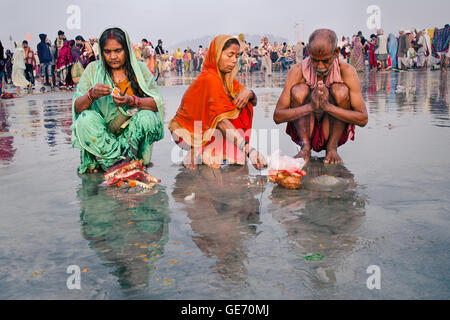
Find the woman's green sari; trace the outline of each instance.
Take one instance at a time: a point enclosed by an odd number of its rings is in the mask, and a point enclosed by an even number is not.
[[[72,146],[81,150],[81,163],[78,168],[79,174],[97,168],[106,170],[117,162],[129,156],[130,159],[142,159],[144,165],[150,164],[153,143],[164,138],[163,120],[164,116],[164,103],[152,74],[144,63],[138,62],[126,31],[122,29],[126,36],[130,62],[140,88],[146,96],[151,97],[155,100],[158,112],[140,109],[132,118],[124,130],[117,136],[107,127],[121,111],[115,104],[111,95],[100,98],[93,102],[90,108],[77,115],[75,111],[75,100],[85,94],[98,83],[103,83],[114,87],[113,81],[105,69],[103,57],[100,51],[100,61],[91,62],[84,71],[73,98]],[[120,108],[124,111],[128,110],[127,106]]]

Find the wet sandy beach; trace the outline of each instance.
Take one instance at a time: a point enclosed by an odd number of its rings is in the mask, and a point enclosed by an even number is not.
[[[163,181],[149,194],[123,193],[99,187],[102,174],[77,174],[80,150],[71,148],[71,92],[35,95],[0,101],[0,220],[0,299],[450,299],[450,235],[450,149],[449,76],[433,71],[378,74],[372,73],[360,74],[361,86],[369,114],[369,122],[366,128],[356,128],[356,138],[339,149],[343,165],[323,165],[324,153],[313,153],[313,160],[307,168],[308,179],[325,174],[345,179],[346,187],[327,192],[312,190],[286,190],[267,182],[267,172],[259,172],[252,167],[224,166],[220,169],[202,167],[196,172],[188,171],[178,162],[172,163],[171,156],[182,159],[179,149],[172,142],[167,126],[192,78],[173,76],[159,80],[166,107],[165,139],[155,144],[150,172]],[[275,72],[272,80],[259,73],[241,81],[255,91],[258,97],[253,123],[255,134],[250,143],[267,155],[279,148],[287,155],[296,155],[297,147],[284,132],[286,124],[277,126],[271,118],[286,75]],[[381,290],[368,290],[366,283],[368,276],[367,267],[377,265],[381,271]],[[69,290],[66,285],[70,264],[81,268],[81,290]],[[194,193],[195,199],[185,198]]]

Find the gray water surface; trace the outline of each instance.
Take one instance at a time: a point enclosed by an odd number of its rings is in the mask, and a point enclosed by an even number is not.
[[[267,182],[267,176],[250,166],[223,166],[219,169],[203,167],[194,173],[171,161],[171,155],[179,154],[170,137],[167,126],[192,78],[172,77],[159,80],[166,105],[166,129],[164,140],[155,144],[150,173],[163,180],[152,192],[145,194],[120,192],[100,186],[102,174],[78,175],[79,150],[71,147],[71,93],[42,94],[0,101],[0,222],[0,299],[450,299],[450,235],[450,150],[449,84],[447,75],[429,71],[378,74],[368,73],[360,75],[361,88],[369,111],[369,122],[366,128],[356,128],[356,138],[339,149],[343,165],[323,165],[324,152],[315,154],[307,170],[309,179],[325,174],[345,180],[345,187],[326,192],[311,189],[287,190]],[[273,109],[281,92],[285,74],[275,73],[273,78],[257,74],[241,80],[258,94],[259,103],[255,110],[253,126],[257,135],[252,141],[266,156],[278,145],[284,154],[295,155],[299,150],[284,132],[285,125],[276,126],[272,120]],[[69,290],[66,284],[70,264],[81,268],[81,290]],[[369,290],[366,284],[368,278],[367,267],[377,265],[381,272],[381,289]],[[315,254],[323,256],[319,261],[310,261],[304,258]],[[277,133],[280,139],[263,139]],[[193,192],[196,198],[185,200]]]

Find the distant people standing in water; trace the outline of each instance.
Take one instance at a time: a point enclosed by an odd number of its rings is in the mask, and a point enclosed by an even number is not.
[[[94,52],[95,58],[97,61],[99,58],[99,52],[98,39],[92,38],[93,37],[89,38],[89,42]]]
[[[151,43],[152,42],[147,41],[147,39],[142,39],[142,55],[144,63],[146,64],[154,76],[155,72],[155,65],[156,53]]]
[[[3,86],[6,61],[5,56],[4,48],[1,41],[0,42],[0,96],[1,98]]]
[[[417,51],[418,59],[417,67],[421,69],[426,69],[427,67],[427,61],[430,50],[429,50],[426,39],[424,34],[425,30],[420,30],[417,35],[417,47],[418,47]]]
[[[165,65],[167,60],[166,58],[165,51],[163,48],[163,43],[161,39],[160,40],[159,38],[158,43],[155,49],[155,52],[157,60],[157,67],[159,71],[160,74],[162,74],[164,70],[164,65]]]
[[[365,55],[362,43],[361,42],[361,38],[357,36],[352,39],[353,40],[350,59],[350,64],[359,72],[364,72],[365,70]]]
[[[72,48],[74,44],[73,40],[69,41],[66,41],[63,46],[60,50],[56,62],[55,70],[59,76],[60,82],[60,87],[65,90],[73,88],[73,83],[71,79],[70,69],[74,62],[72,54]]]
[[[309,40],[309,46],[310,57],[304,60],[302,64],[295,65],[288,73],[283,90],[276,107],[273,118],[276,124],[287,122],[286,133],[290,135],[292,140],[300,146],[301,150],[296,157],[302,158],[308,162],[311,156],[311,150],[318,152],[326,150],[324,163],[333,164],[343,162],[337,152],[337,148],[346,143],[349,139],[354,140],[355,124],[362,127],[367,124],[368,118],[366,107],[362,96],[358,77],[355,69],[338,59],[339,51],[336,34],[332,30],[321,29],[313,32]],[[356,36],[356,41],[360,44],[360,38]]]
[[[24,40],[22,43],[23,51],[24,49],[25,58],[24,63],[25,61],[25,76],[26,78],[31,84],[34,88],[35,82],[34,71],[36,64],[36,62],[34,52],[28,45],[28,41]]]
[[[270,55],[272,51],[272,47],[269,42],[267,37],[263,37],[260,45],[258,49],[259,56],[261,59],[261,71],[265,70],[264,71],[268,74],[266,75],[272,75],[272,61]]]
[[[83,67],[86,68],[89,63],[95,61],[96,59],[94,51],[90,43],[90,42],[83,40],[85,39],[81,36],[79,35],[75,38],[77,46],[79,46],[81,50],[81,53],[84,57],[85,63],[84,61]]]
[[[25,54],[24,49],[20,47],[16,47],[14,53],[13,58],[12,77],[12,81],[14,85],[17,89],[17,94],[20,95],[21,93],[21,87],[28,87],[31,92],[31,83],[26,79],[25,74],[25,68],[26,70],[25,61]]]
[[[198,55],[199,59],[197,69],[198,73],[199,71],[200,73],[201,69],[205,56],[205,51],[202,46],[203,45],[200,45],[198,51]]]
[[[189,54],[189,72],[191,72],[195,71],[194,68],[194,64],[195,54],[193,50],[192,50],[188,45],[187,50]]]
[[[410,46],[409,35],[410,35],[410,31],[409,30],[403,31],[405,30],[400,30],[399,35],[400,35],[398,41],[398,49],[397,53],[398,59],[398,67],[400,70],[404,70],[409,68],[410,66],[410,60],[407,54]]]
[[[388,62],[388,49],[387,45],[388,43],[388,39],[386,35],[384,35],[384,33],[383,29],[379,29],[378,31],[377,29],[377,36],[375,53],[376,55],[376,60],[380,62],[381,66],[381,71],[384,72],[387,66]]]
[[[450,58],[450,47],[449,49],[450,41],[450,25],[447,24],[443,29],[435,29],[432,44],[434,51],[433,53],[440,58],[440,68],[441,72],[446,72],[448,61]]]
[[[56,49],[55,52],[55,59],[57,59],[60,51],[62,48],[64,44],[67,40],[63,31],[61,30],[59,30],[58,33],[58,35],[54,42],[54,45]]]
[[[185,74],[191,71],[189,69],[190,64],[191,56],[187,49],[185,49],[184,52],[183,56],[184,68],[184,72]]]
[[[177,73],[182,74],[183,70],[183,54],[181,51],[180,47],[178,47],[176,51],[174,53],[174,58],[176,61],[176,69]]]
[[[4,72],[5,82],[7,84],[11,84],[12,82],[12,74],[13,66],[12,64],[13,56],[12,52],[8,49],[5,53],[5,68]]]
[[[357,36],[358,37],[360,38],[362,46],[364,47],[366,43],[367,40],[365,38],[362,33],[362,31],[358,31]]]
[[[40,34],[39,37],[41,41],[37,46],[37,52],[39,57],[41,70],[42,74],[41,73],[41,78],[42,86],[50,84],[53,90],[54,84],[52,74],[52,57],[49,43],[46,34]]]
[[[303,42],[299,40],[296,45],[295,48],[295,54],[296,62],[297,64],[302,62],[304,58],[303,55],[303,51],[304,47]]]
[[[391,58],[392,67],[393,69],[397,69],[398,66],[397,59],[398,41],[394,34],[391,33],[388,38],[388,52]]]

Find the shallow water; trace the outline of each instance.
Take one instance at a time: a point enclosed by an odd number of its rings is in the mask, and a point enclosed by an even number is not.
[[[356,138],[339,149],[344,165],[323,165],[324,152],[317,154],[307,169],[309,178],[326,174],[345,179],[345,187],[326,192],[314,190],[286,190],[267,182],[267,176],[251,167],[224,166],[220,169],[201,168],[198,172],[187,171],[178,163],[172,163],[170,155],[181,157],[167,130],[165,139],[154,146],[152,173],[163,182],[149,194],[125,194],[99,187],[102,175],[78,175],[79,150],[70,147],[71,93],[36,95],[0,102],[0,192],[1,196],[0,263],[0,299],[381,299],[449,299],[450,223],[450,167],[448,143],[450,136],[448,77],[430,71],[381,74],[360,74],[361,86],[369,113],[369,122],[366,128],[356,128]],[[274,125],[272,115],[285,75],[275,72],[273,78],[256,75],[241,80],[256,91],[259,99],[254,118],[255,135],[251,140],[266,156],[279,147],[285,154],[294,155],[298,149],[284,133],[285,125]],[[162,93],[166,103],[166,126],[174,114],[185,89],[193,79],[174,76],[160,81]],[[69,290],[66,285],[70,264],[81,267],[81,290]],[[366,285],[369,265],[378,265],[381,271],[381,289],[369,290]],[[315,262],[303,258],[319,253],[323,258]],[[195,193],[194,199],[185,198]]]

